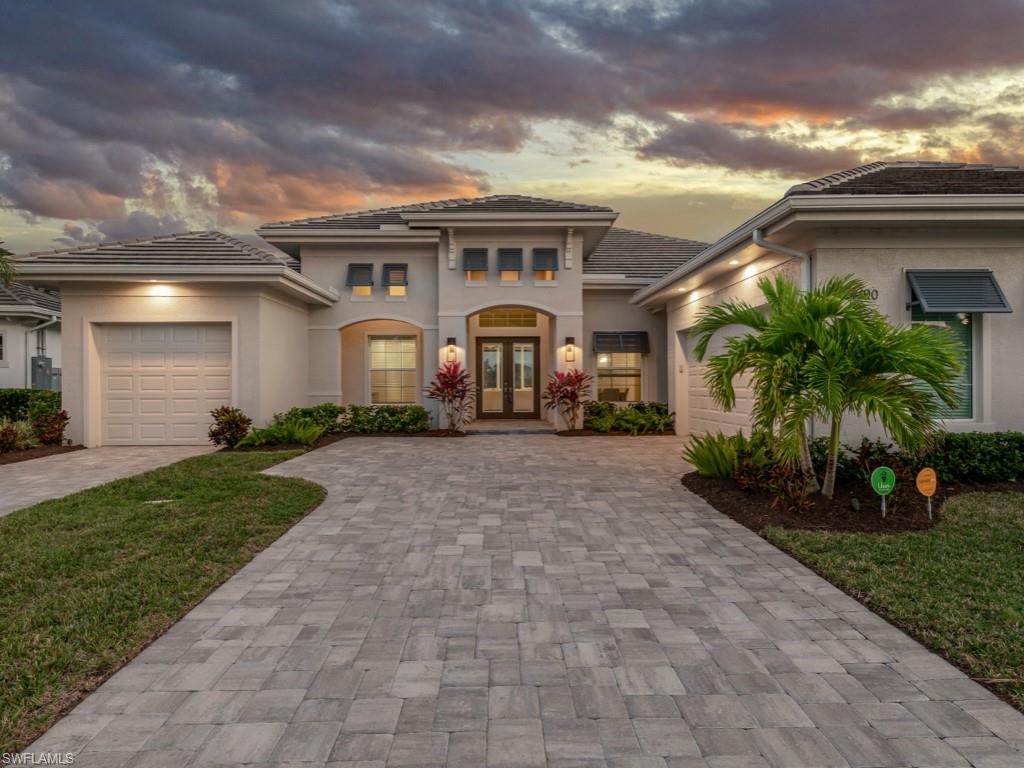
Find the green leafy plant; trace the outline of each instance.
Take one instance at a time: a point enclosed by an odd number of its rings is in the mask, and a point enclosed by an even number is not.
[[[571,369],[567,371],[556,371],[550,375],[543,396],[545,410],[554,410],[562,417],[570,431],[576,430],[579,420],[580,412],[591,391],[593,376],[587,371],[576,369]]]
[[[323,428],[309,420],[301,419],[282,419],[273,422],[264,429],[255,429],[236,443],[236,447],[257,447],[291,445],[309,446],[316,442],[324,433]]]
[[[210,412],[213,422],[209,428],[208,435],[210,441],[215,445],[221,445],[231,448],[236,447],[249,431],[252,421],[241,409],[229,406],[220,406]]]
[[[32,423],[27,420],[18,420],[0,419],[0,453],[26,450],[36,445],[36,438]]]
[[[64,441],[64,434],[70,418],[66,411],[62,410],[55,413],[44,413],[35,417],[32,422],[34,434],[40,443],[44,445],[61,445]]]
[[[430,426],[430,415],[423,406],[412,405],[408,406],[394,405],[359,406],[348,406],[347,418],[342,419],[344,431],[359,434],[392,433],[404,433],[411,434],[428,430]]]
[[[475,395],[471,378],[467,370],[463,369],[460,362],[448,362],[440,367],[436,373],[433,381],[425,393],[427,397],[440,403],[449,431],[460,431],[469,419]]]
[[[333,403],[324,403],[313,406],[292,408],[284,414],[284,418],[290,420],[302,419],[313,422],[322,428],[325,434],[336,434],[345,431],[348,420],[348,410],[345,406],[341,406]]]
[[[603,433],[611,432],[615,427],[618,409],[614,403],[599,401],[587,401],[584,407],[584,428]]]
[[[977,432],[955,433],[945,433],[939,436],[930,449],[914,459],[915,470],[927,465],[935,469],[941,482],[990,482],[1011,481],[1024,478],[1024,432],[1003,431],[988,433]]]
[[[719,479],[725,479],[733,476],[737,467],[737,443],[733,436],[728,436],[720,432],[696,436],[692,436],[687,446],[683,449],[682,456],[684,460],[693,465],[698,473],[704,476]]]
[[[7,287],[14,281],[15,273],[15,267],[14,260],[11,258],[13,254],[0,246],[0,285]]]
[[[695,327],[697,358],[703,360],[714,335],[732,325],[749,327],[750,332],[726,338],[724,351],[708,359],[705,381],[716,405],[729,412],[735,404],[734,378],[747,374],[754,394],[753,429],[774,435],[774,451],[781,461],[798,461],[809,493],[818,487],[806,431],[808,420],[819,417],[830,424],[825,472],[820,491],[829,498],[833,495],[839,459],[842,424],[846,414],[856,414],[876,422],[904,448],[914,452],[926,447],[938,431],[936,415],[940,401],[955,406],[957,398],[952,385],[958,372],[955,340],[948,330],[927,326],[893,327],[869,299],[865,284],[854,276],[835,277],[807,292],[801,292],[782,274],[773,280],[766,277],[757,282],[769,311],[765,313],[743,301],[729,302],[704,309]]]
[[[0,389],[0,419],[16,420],[30,420],[47,413],[55,413],[61,411],[61,393],[48,390],[15,388],[11,389]]]

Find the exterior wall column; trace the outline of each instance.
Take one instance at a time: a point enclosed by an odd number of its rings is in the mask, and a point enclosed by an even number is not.
[[[310,406],[326,402],[340,404],[343,400],[341,378],[342,356],[342,345],[341,334],[338,329],[316,327],[308,331],[309,354],[307,399]]]
[[[466,315],[455,314],[439,315],[438,329],[435,333],[433,347],[428,347],[425,332],[424,353],[424,360],[432,348],[433,370],[449,362],[447,353],[448,349],[447,340],[453,336],[456,340],[455,361],[460,363],[466,371],[469,366],[468,333],[468,324]],[[446,426],[439,422],[439,409],[435,406],[436,421],[439,428]],[[473,386],[476,387],[475,375],[471,370],[470,374],[473,379]]]
[[[422,334],[421,363],[422,374],[421,379],[421,386],[423,390],[430,386],[439,365],[438,351],[439,346],[438,329],[423,329]],[[438,404],[433,400],[427,398],[421,393],[423,406],[430,412],[433,421],[437,423]]]
[[[550,370],[565,372],[571,369],[585,370],[585,363],[582,313],[553,316],[551,324],[552,333],[551,345],[554,356],[553,364]],[[548,419],[554,423],[557,429],[566,429],[568,424],[554,411],[548,411]],[[573,337],[575,341],[574,360],[569,362],[566,358],[567,354],[566,337]],[[542,392],[547,382],[541,382]],[[592,387],[591,397],[595,396]],[[582,427],[582,420],[577,426]]]

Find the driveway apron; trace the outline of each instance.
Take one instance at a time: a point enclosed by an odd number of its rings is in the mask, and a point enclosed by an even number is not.
[[[756,535],[717,512],[682,487],[678,438],[573,438],[508,435],[459,439],[363,438],[343,441],[273,468],[271,474],[304,477],[328,488],[326,502],[267,549],[43,736],[31,751],[75,752],[81,766],[446,766],[618,766],[634,768],[820,768],[855,766],[1024,766],[1024,717],[935,655]]]

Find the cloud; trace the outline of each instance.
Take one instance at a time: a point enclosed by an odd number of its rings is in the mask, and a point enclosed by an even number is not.
[[[56,243],[69,247],[102,242],[132,240],[155,235],[177,233],[190,230],[187,221],[169,216],[161,216],[142,211],[133,211],[124,216],[96,222],[95,229],[87,230],[81,226],[66,222],[63,228],[63,235],[55,239]]]
[[[199,226],[233,226],[412,199],[474,194],[488,189],[488,156],[521,151],[546,121],[601,135],[611,126],[644,125],[620,137],[645,163],[805,176],[858,163],[859,152],[813,137],[815,125],[834,131],[926,132],[974,121],[972,113],[956,104],[915,102],[915,93],[934,80],[1024,68],[1019,34],[1024,12],[1016,0],[990,0],[981,14],[973,4],[941,0],[871,1],[822,5],[819,0],[764,0],[753,2],[626,0],[612,4],[590,0],[492,0],[482,3],[453,0],[314,0],[302,3],[250,0],[242,6],[187,0],[171,3],[83,0],[67,4],[9,3],[4,10],[5,45],[0,46],[0,206],[22,214],[78,222],[85,234],[141,211]],[[998,138],[982,137],[953,149],[968,154],[990,145],[1008,154]]]
[[[821,175],[829,171],[857,165],[861,162],[860,154],[848,149],[835,149],[803,145],[774,138],[755,126],[742,126],[738,128],[706,121],[674,121],[639,147],[639,156],[649,159],[660,159],[679,165],[704,165],[756,172],[770,171],[791,175]]]

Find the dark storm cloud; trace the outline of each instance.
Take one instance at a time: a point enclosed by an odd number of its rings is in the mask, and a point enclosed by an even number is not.
[[[157,211],[165,222],[206,217],[219,224],[250,217],[271,219],[357,207],[369,196],[379,200],[474,193],[487,187],[486,177],[449,159],[458,150],[515,151],[528,139],[537,120],[556,118],[599,127],[622,115],[655,127],[653,135],[635,132],[637,154],[654,162],[714,165],[736,170],[812,175],[861,161],[855,152],[810,147],[754,129],[789,118],[899,130],[934,127],[965,117],[956,105],[916,109],[878,108],[880,99],[911,92],[930,77],[1022,66],[1024,53],[1018,34],[1024,15],[1018,2],[991,0],[983,8],[956,0],[923,0],[826,3],[814,0],[597,3],[586,0],[367,0],[284,3],[271,0],[236,2],[39,2],[7,2],[0,11],[5,40],[0,49],[0,203],[23,213],[97,222],[83,236],[113,232],[136,205]]]

